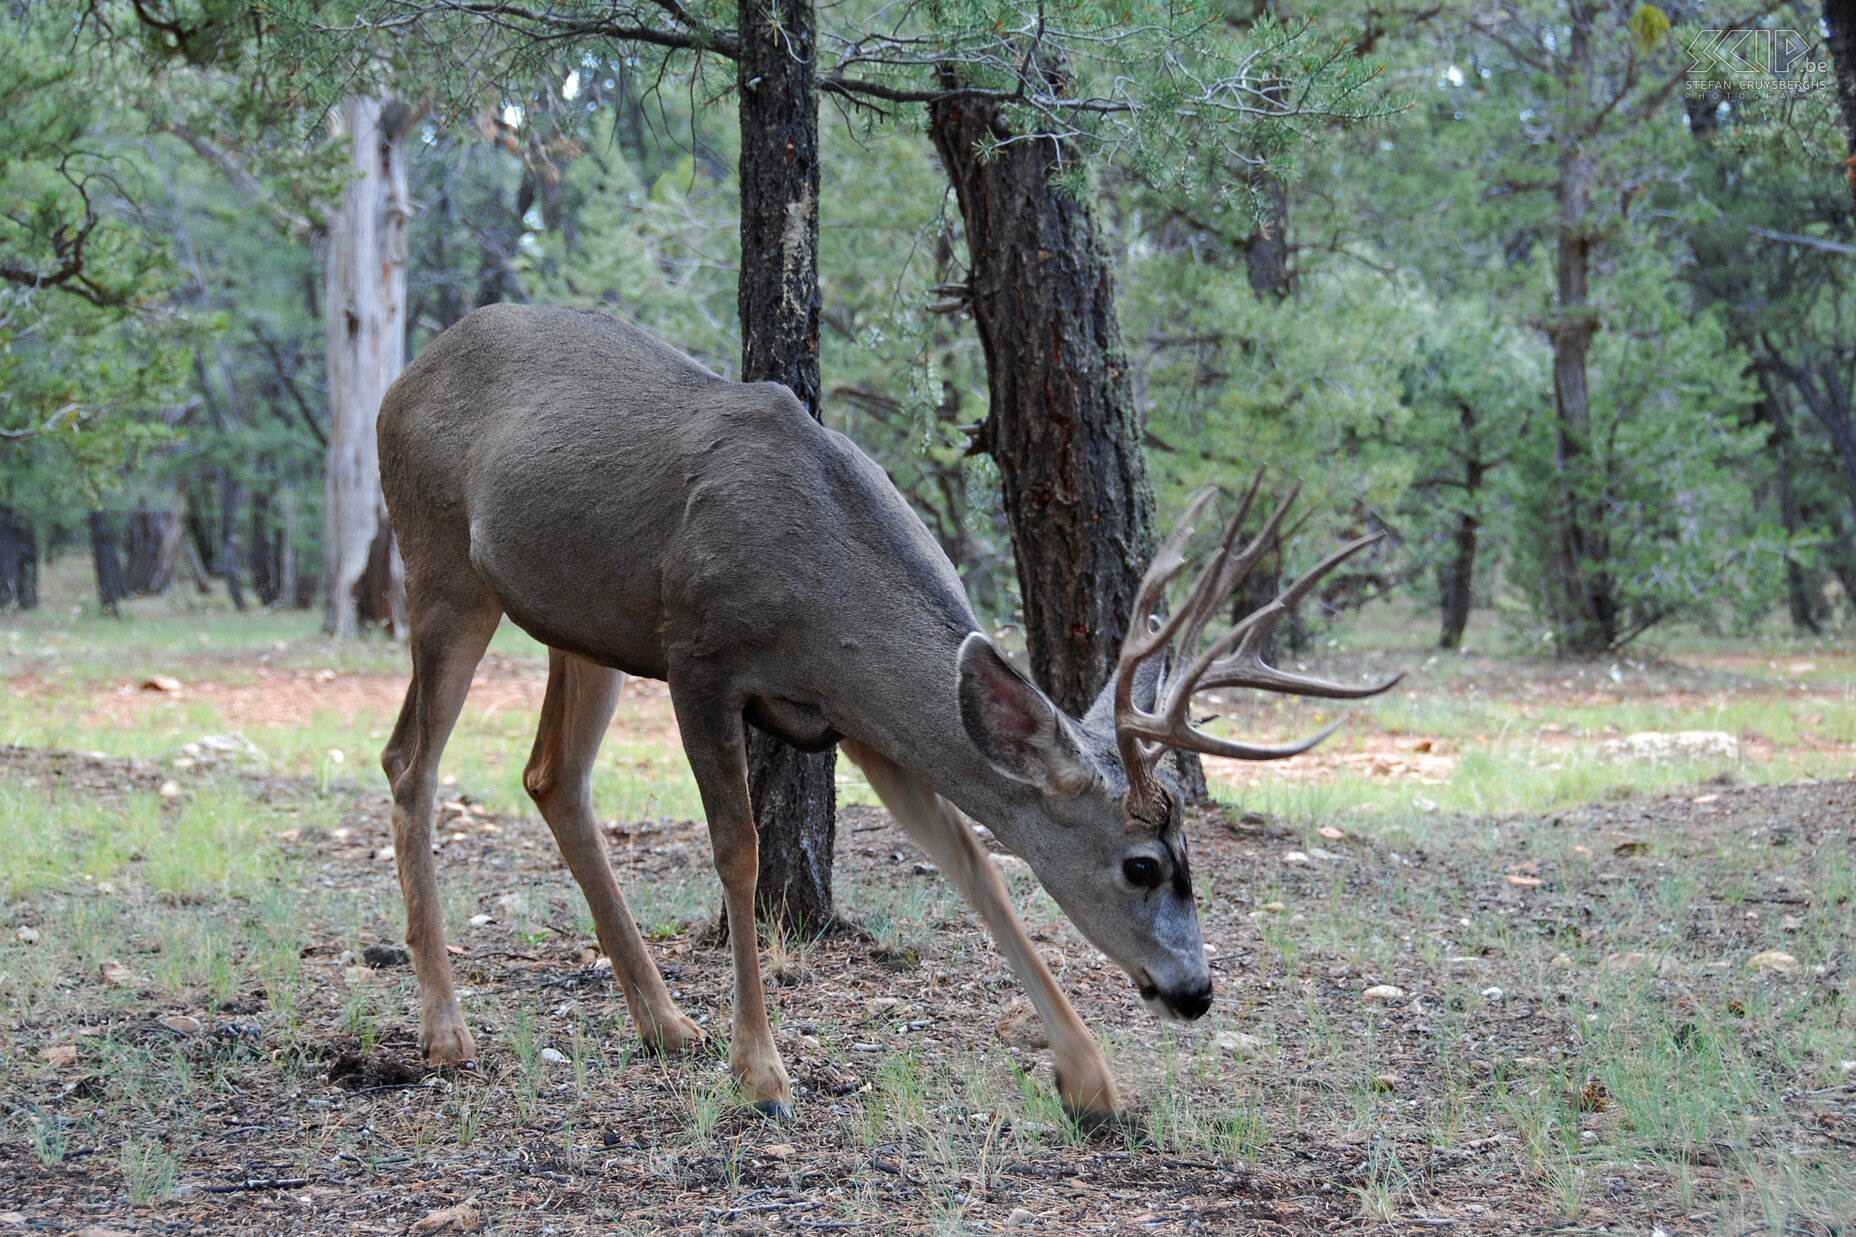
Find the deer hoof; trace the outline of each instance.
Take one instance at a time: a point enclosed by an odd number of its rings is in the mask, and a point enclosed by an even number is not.
[[[1066,1114],[1085,1133],[1094,1133],[1104,1129],[1121,1126],[1125,1119],[1113,1082],[1104,1076],[1092,1086],[1070,1086],[1062,1069],[1055,1070],[1054,1083]]]
[[[475,1054],[474,1040],[460,1021],[435,1026],[421,1035],[425,1058],[430,1064],[474,1068]]]
[[[670,1017],[656,1020],[654,1027],[641,1035],[642,1046],[647,1054],[667,1057],[686,1054],[698,1049],[706,1042],[707,1036],[696,1024],[678,1012]]]
[[[770,1121],[779,1122],[791,1121],[793,1114],[791,1109],[783,1100],[771,1099],[757,1102],[751,1105],[751,1109]]]

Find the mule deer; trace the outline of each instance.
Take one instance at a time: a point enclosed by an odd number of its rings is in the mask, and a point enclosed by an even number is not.
[[[702,1036],[669,996],[611,872],[590,803],[590,774],[625,674],[665,680],[707,818],[729,923],[735,991],[730,1061],[746,1100],[770,1115],[785,1113],[790,1087],[768,1025],[753,922],[757,856],[743,748],[747,722],[814,751],[838,741],[903,827],[978,910],[1043,1018],[1062,1100],[1076,1114],[1114,1113],[1117,1093],[1101,1053],[1017,922],[1000,877],[965,818],[981,820],[1028,865],[1081,931],[1129,975],[1160,1017],[1196,1019],[1212,1002],[1181,826],[1181,793],[1159,755],[1174,747],[1258,760],[1292,755],[1319,741],[1258,747],[1193,729],[1186,708],[1198,688],[1243,685],[1314,695],[1362,696],[1390,685],[1348,687],[1269,669],[1256,654],[1272,623],[1332,566],[1373,539],[1354,541],[1198,655],[1204,625],[1275,536],[1287,503],[1240,552],[1235,521],[1181,609],[1163,622],[1151,617],[1209,494],[1198,499],[1149,569],[1117,676],[1084,718],[1066,717],[982,636],[955,570],[883,472],[845,438],[818,425],[783,385],[727,382],[648,334],[591,311],[497,305],[480,309],[441,335],[403,373],[383,400],[378,426],[383,485],[405,562],[413,677],[382,762],[392,786],[394,842],[422,1004],[420,1041],[430,1060],[459,1064],[475,1057],[450,974],[430,843],[438,762],[485,647],[503,614],[550,648],[548,684],[525,781],[584,895],[638,1031],[649,1048],[680,1051]],[[1177,642],[1189,664],[1168,677],[1164,650]]]

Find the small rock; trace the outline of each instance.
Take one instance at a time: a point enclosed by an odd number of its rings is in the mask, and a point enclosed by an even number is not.
[[[1748,969],[1768,970],[1781,974],[1792,974],[1797,968],[1797,960],[1792,954],[1778,950],[1767,950],[1753,955],[1748,961]]]
[[[1260,909],[1270,913],[1280,913],[1286,909],[1286,904],[1280,901],[1272,901],[1261,905]]]
[[[1508,874],[1506,878],[1507,882],[1517,887],[1532,888],[1540,886],[1542,882],[1539,877],[1516,874]]]
[[[191,1035],[198,1034],[202,1029],[202,1024],[199,1019],[185,1015],[171,1015],[160,1019],[161,1025],[178,1034],[185,1035]]]
[[[1371,1001],[1383,1001],[1388,1002],[1403,999],[1406,995],[1404,990],[1394,985],[1386,984],[1380,984],[1365,989],[1361,996],[1365,999]]]
[[[374,944],[366,947],[362,952],[362,961],[368,966],[374,968],[384,968],[405,965],[411,961],[410,953],[405,947],[395,944]]]
[[[1319,847],[1310,849],[1309,854],[1314,858],[1326,861],[1344,861],[1345,857],[1337,853]]]
[[[0,1212],[0,1225],[14,1226],[26,1224],[26,1218],[22,1213],[15,1211]]]
[[[1643,759],[1653,763],[1660,760],[1682,758],[1722,758],[1737,760],[1740,754],[1738,739],[1733,734],[1717,731],[1686,731],[1669,734],[1647,730],[1604,742],[1602,749],[1604,754],[1615,759]]]
[[[1243,1032],[1219,1032],[1213,1036],[1213,1043],[1222,1051],[1242,1059],[1254,1055],[1263,1048],[1263,1041],[1258,1037]]]
[[[437,1234],[472,1232],[480,1227],[481,1222],[479,1212],[468,1202],[431,1212],[407,1229],[408,1237],[433,1237]]]
[[[539,1055],[540,1059],[551,1064],[566,1064],[570,1059],[558,1050],[551,1047],[541,1049]]]
[[[1006,1221],[1009,1227],[1029,1227],[1034,1221],[1033,1214],[1027,1209],[1023,1207],[1013,1208]]]
[[[1600,969],[1607,971],[1654,971],[1666,977],[1680,974],[1682,969],[1679,961],[1670,955],[1650,955],[1637,951],[1608,954],[1600,964]]]
[[[1297,866],[1311,864],[1310,856],[1302,851],[1292,850],[1283,854],[1282,862],[1288,865]]]
[[[1574,966],[1574,962],[1570,955],[1562,952],[1554,955],[1549,964],[1550,968],[1555,970],[1568,969]]]
[[[73,1044],[56,1044],[41,1050],[39,1054],[42,1060],[57,1068],[65,1068],[75,1064],[78,1056],[77,1046]]]
[[[495,918],[489,914],[480,914],[471,916],[467,923],[474,927],[482,927],[495,923]]]
[[[36,944],[42,939],[39,929],[28,926],[21,926],[15,933],[16,938],[20,943],[29,944]]]
[[[912,874],[919,876],[933,875],[938,873],[938,869],[935,865],[923,862],[915,862],[912,867]]]
[[[1394,1091],[1400,1083],[1399,1075],[1388,1073],[1374,1076],[1373,1081],[1376,1089],[1384,1091]]]
[[[375,973],[373,969],[365,966],[349,966],[344,969],[343,974],[345,983],[352,985],[366,982],[374,977]]]
[[[1497,1003],[1502,1002],[1505,998],[1505,992],[1500,986],[1492,986],[1481,991],[1481,994],[1484,998]]]
[[[160,785],[157,792],[160,797],[170,799],[177,798],[181,792],[181,788],[178,782],[172,779],[166,779]]]
[[[175,677],[166,675],[154,675],[144,680],[140,687],[142,691],[171,694],[180,692],[183,687],[182,681]]]
[[[1839,1069],[1841,1074],[1849,1074],[1856,1071],[1856,1060],[1844,1060],[1840,1062]]]
[[[102,978],[106,983],[117,986],[127,986],[136,982],[134,975],[119,961],[109,959],[100,964],[100,971]]]
[[[1805,927],[1805,921],[1801,916],[1787,915],[1782,918],[1779,925],[1780,929],[1786,931],[1799,931]]]
[[[1317,830],[1318,834],[1325,839],[1331,841],[1337,841],[1342,839],[1346,836],[1341,829],[1331,825],[1324,825]]]
[[[796,1147],[792,1144],[778,1143],[762,1147],[759,1153],[768,1158],[783,1161],[792,1158],[796,1153]]]

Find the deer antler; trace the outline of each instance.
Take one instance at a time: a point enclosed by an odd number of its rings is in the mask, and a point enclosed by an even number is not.
[[[1194,693],[1216,687],[1251,687],[1285,693],[1334,698],[1360,698],[1388,690],[1403,677],[1398,674],[1378,684],[1354,686],[1279,670],[1262,662],[1261,648],[1277,621],[1339,564],[1383,538],[1380,532],[1351,541],[1313,567],[1269,603],[1241,619],[1202,652],[1197,651],[1210,617],[1219,610],[1277,538],[1284,517],[1300,491],[1294,486],[1249,544],[1236,548],[1240,528],[1260,488],[1264,473],[1259,470],[1220,540],[1219,548],[1199,573],[1179,610],[1162,621],[1154,616],[1167,584],[1188,564],[1183,548],[1217,489],[1209,488],[1196,495],[1143,577],[1117,669],[1114,704],[1117,741],[1129,781],[1128,799],[1131,816],[1150,819],[1159,794],[1151,773],[1157,759],[1170,748],[1249,760],[1281,759],[1301,753],[1321,742],[1347,720],[1344,716],[1305,741],[1280,744],[1252,744],[1210,736],[1192,727],[1188,710]],[[1134,677],[1141,664],[1166,650],[1177,635],[1182,668],[1169,675],[1158,691],[1152,712],[1133,703]]]

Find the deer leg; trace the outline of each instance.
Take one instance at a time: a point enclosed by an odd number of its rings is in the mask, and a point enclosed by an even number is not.
[[[629,1011],[647,1048],[678,1053],[702,1040],[702,1031],[676,1007],[644,942],[612,872],[591,806],[591,778],[597,754],[624,683],[621,672],[551,649],[548,683],[533,751],[524,774],[524,786],[538,806],[587,901],[602,949],[615,964]]]
[[[1115,1083],[1097,1044],[1023,930],[997,868],[957,809],[906,770],[872,748],[845,738],[839,747],[861,769],[869,783],[913,841],[923,849],[980,914],[1040,1016],[1052,1049],[1058,1093],[1071,1116],[1089,1123],[1111,1118],[1121,1109]]]
[[[715,866],[723,887],[735,984],[730,1063],[746,1101],[765,1115],[779,1119],[789,1117],[790,1082],[772,1038],[760,970],[755,894],[758,871],[758,842],[749,799],[742,703],[707,688],[702,670],[673,667],[670,678],[672,699],[684,747],[700,791],[711,837]]]
[[[420,1042],[428,1060],[449,1065],[474,1061],[474,1043],[463,1018],[452,981],[431,844],[439,760],[469,688],[472,674],[501,616],[494,604],[465,605],[421,599],[411,631],[413,674],[402,710],[381,761],[391,783],[395,861],[407,914],[407,942],[411,949],[421,998]]]

